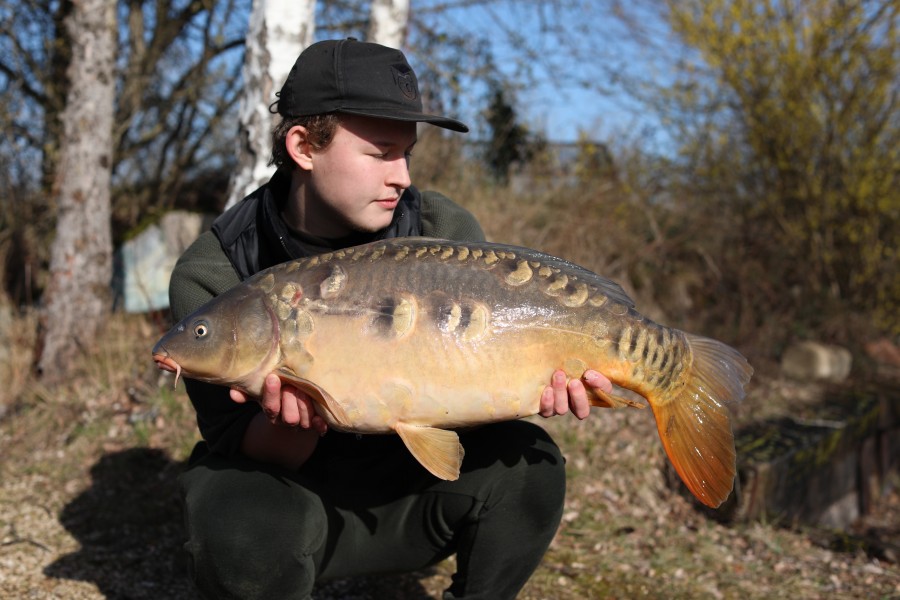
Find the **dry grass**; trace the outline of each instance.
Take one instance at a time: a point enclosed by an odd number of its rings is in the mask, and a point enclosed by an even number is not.
[[[0,597],[59,598],[192,598],[180,548],[184,538],[175,478],[196,436],[193,417],[182,387],[173,391],[171,377],[158,374],[147,355],[160,330],[144,318],[118,315],[112,319],[105,335],[90,347],[95,354],[78,358],[78,375],[66,385],[50,390],[27,378],[7,400],[0,428]],[[645,598],[900,597],[900,568],[891,556],[872,556],[865,544],[843,544],[844,551],[836,550],[833,532],[780,528],[761,523],[727,526],[708,519],[683,496],[666,485],[664,461],[650,413],[642,410],[600,411],[581,424],[571,419],[540,420],[553,434],[567,455],[570,480],[567,507],[560,533],[521,597],[525,599]],[[335,582],[320,588],[318,598],[438,598],[453,565],[451,560],[426,573]],[[896,488],[857,530],[880,536],[884,548],[900,548],[900,500]],[[747,405],[755,411],[771,404],[771,398],[752,397]],[[33,331],[28,315],[15,325]],[[757,386],[758,393],[772,394],[773,386]]]

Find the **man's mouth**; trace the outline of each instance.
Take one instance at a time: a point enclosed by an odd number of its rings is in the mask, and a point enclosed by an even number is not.
[[[376,203],[383,207],[387,209],[392,209],[396,207],[399,201],[399,197],[395,197],[391,198],[386,198],[377,200]]]

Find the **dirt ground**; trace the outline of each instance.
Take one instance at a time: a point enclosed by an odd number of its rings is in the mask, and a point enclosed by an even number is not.
[[[664,489],[650,476],[631,489],[645,502],[635,501],[626,488],[585,481],[578,474],[559,536],[522,598],[624,598],[628,597],[741,598],[900,597],[900,500],[896,488],[881,499],[877,510],[843,534],[826,531],[784,529],[760,523],[728,527],[704,518],[683,498]],[[183,465],[164,449],[148,446],[122,447],[112,444],[100,453],[74,461],[64,447],[32,448],[28,456],[5,457],[0,495],[0,596],[7,598],[114,599],[194,599],[181,548],[184,538],[175,477]],[[354,599],[439,598],[453,565],[445,562],[429,572],[334,582],[319,588],[316,598]],[[618,452],[635,452],[629,443],[619,447]],[[3,426],[6,449],[10,426]]]

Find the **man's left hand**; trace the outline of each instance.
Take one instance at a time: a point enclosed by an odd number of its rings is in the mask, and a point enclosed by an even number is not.
[[[590,403],[585,385],[597,390],[608,393],[612,392],[612,385],[609,379],[594,370],[587,370],[581,379],[574,378],[567,382],[567,375],[563,370],[559,369],[552,374],[551,383],[544,390],[541,397],[539,414],[544,417],[566,414],[570,410],[579,419],[585,419],[590,413]]]

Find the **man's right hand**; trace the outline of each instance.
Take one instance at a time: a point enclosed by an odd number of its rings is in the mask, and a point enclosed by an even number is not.
[[[267,419],[274,425],[278,424],[305,429],[313,429],[321,435],[327,433],[327,423],[316,413],[314,401],[310,397],[291,385],[283,385],[279,377],[275,373],[271,373],[265,378],[262,396],[257,399]],[[249,398],[246,394],[236,389],[231,389],[230,394],[232,400],[238,403],[247,402]]]

